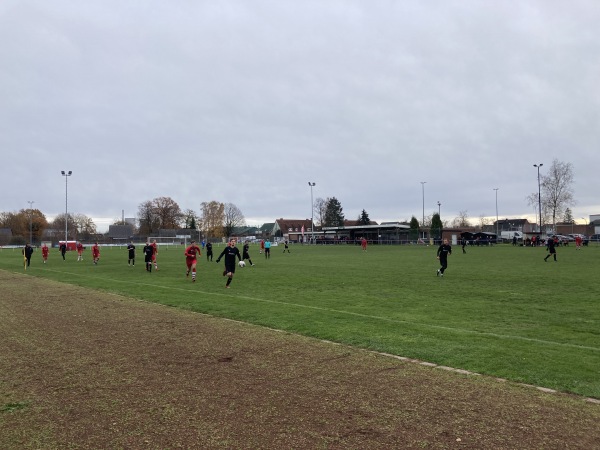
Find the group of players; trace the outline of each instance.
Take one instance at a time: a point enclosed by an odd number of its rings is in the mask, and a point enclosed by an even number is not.
[[[22,252],[24,259],[25,268],[30,266],[31,258],[34,251],[33,247],[28,242],[22,250]],[[100,249],[98,244],[96,241],[91,248],[92,254],[92,261],[94,265],[97,265],[100,259]],[[43,243],[41,248],[43,264],[46,264],[49,256],[49,248],[46,243]],[[76,249],[78,254],[77,261],[83,261],[83,255],[84,247],[81,242],[77,242]],[[59,245],[59,250],[62,256],[63,260],[66,260],[65,254],[66,256],[67,247],[64,242]]]
[[[243,247],[243,255],[241,255],[236,243],[237,242],[235,238],[231,238],[226,246],[216,260],[217,264],[223,258],[225,267],[223,273],[227,278],[225,287],[229,289],[236,269],[236,257],[240,263],[247,259],[252,267],[254,265],[249,255],[249,245],[247,241]],[[186,258],[186,264],[187,268],[186,277],[189,277],[190,271],[192,274],[192,282],[196,282],[196,269],[197,259],[201,254],[201,248],[197,245],[195,241],[191,241],[191,244],[185,249],[184,254]]]
[[[242,256],[236,245],[236,238],[231,238],[225,248],[216,260],[217,264],[224,258],[225,268],[222,276],[227,276],[226,288],[229,288],[235,273],[236,265],[236,256],[239,261],[247,259],[252,267],[254,265],[249,255],[249,243],[244,243]],[[186,261],[186,278],[191,274],[192,282],[195,282],[197,277],[197,262],[202,253],[200,246],[193,239],[189,246],[185,249],[184,254]],[[158,252],[158,246],[155,239],[152,243],[148,242],[144,246],[142,251],[144,255],[146,271],[151,272],[153,267],[158,270],[157,258]],[[128,266],[135,266],[135,246],[132,241],[127,247],[128,253]],[[210,260],[212,261],[212,248],[210,249],[211,256]]]
[[[158,253],[158,246],[155,239],[153,241],[151,244],[148,240],[144,246],[142,251],[144,255],[146,271],[151,272],[153,264],[155,268],[158,271],[157,257]],[[135,266],[135,246],[132,241],[127,245],[128,257],[128,266]]]

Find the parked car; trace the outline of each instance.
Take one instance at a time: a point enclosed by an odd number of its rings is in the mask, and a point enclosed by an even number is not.
[[[589,237],[589,241],[594,242],[600,242],[600,234],[595,234]]]

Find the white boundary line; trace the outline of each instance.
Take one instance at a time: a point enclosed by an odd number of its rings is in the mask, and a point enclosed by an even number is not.
[[[299,304],[294,303],[240,295],[230,295],[216,292],[159,285],[129,281],[104,278],[90,275],[46,269],[53,272],[62,273],[80,277],[85,277],[105,280],[109,282],[138,285],[169,290],[180,291],[195,293],[250,300],[259,302],[291,306],[301,308],[347,315],[357,317],[377,320],[392,323],[405,324],[424,328],[437,329],[456,333],[469,334],[500,339],[521,341],[537,343],[551,346],[555,346],[600,352],[600,348],[588,346],[539,339],[513,335],[505,335],[496,333],[486,332],[453,327],[415,322],[399,319],[395,319],[329,308]]]

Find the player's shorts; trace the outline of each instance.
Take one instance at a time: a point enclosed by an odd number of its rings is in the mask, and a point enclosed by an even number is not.
[[[231,265],[229,264],[225,264],[225,269],[227,273],[235,273],[236,265],[235,263]]]
[[[152,256],[146,255],[145,256],[145,262],[147,263],[152,261]]]
[[[192,265],[197,264],[197,259],[195,258],[186,258],[186,264],[189,269]]]
[[[156,254],[154,254],[151,256],[151,259],[154,263],[156,260]]]

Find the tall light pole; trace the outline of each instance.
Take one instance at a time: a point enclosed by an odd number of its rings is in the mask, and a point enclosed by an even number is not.
[[[534,164],[533,166],[537,168],[538,178],[538,196],[539,216],[539,229],[540,235],[542,232],[542,226],[541,205],[541,194],[540,173],[540,169],[543,165],[543,163],[539,163],[541,164]]]
[[[424,184],[428,183],[424,181],[421,181],[422,187],[422,221],[421,225],[424,229],[424,202],[425,204],[424,198],[425,200],[424,191]],[[425,238],[425,234],[423,229],[423,239]]]
[[[498,242],[499,234],[498,212],[498,192],[499,188],[494,188],[495,192],[496,204],[496,242]]]
[[[30,229],[30,238],[29,242],[32,246],[32,206],[34,202],[35,201],[28,201],[30,207],[29,208]]]
[[[313,187],[317,184],[314,182],[308,182],[309,187],[310,185],[311,195],[311,228],[312,242],[314,245],[314,218],[313,220],[314,212],[313,191]]]
[[[66,171],[61,171],[61,173],[65,178],[65,246],[67,245],[68,237],[68,177],[72,175],[72,171],[64,172]]]
[[[438,209],[438,216],[440,216],[440,221],[441,219],[441,205],[440,201],[437,201]]]

